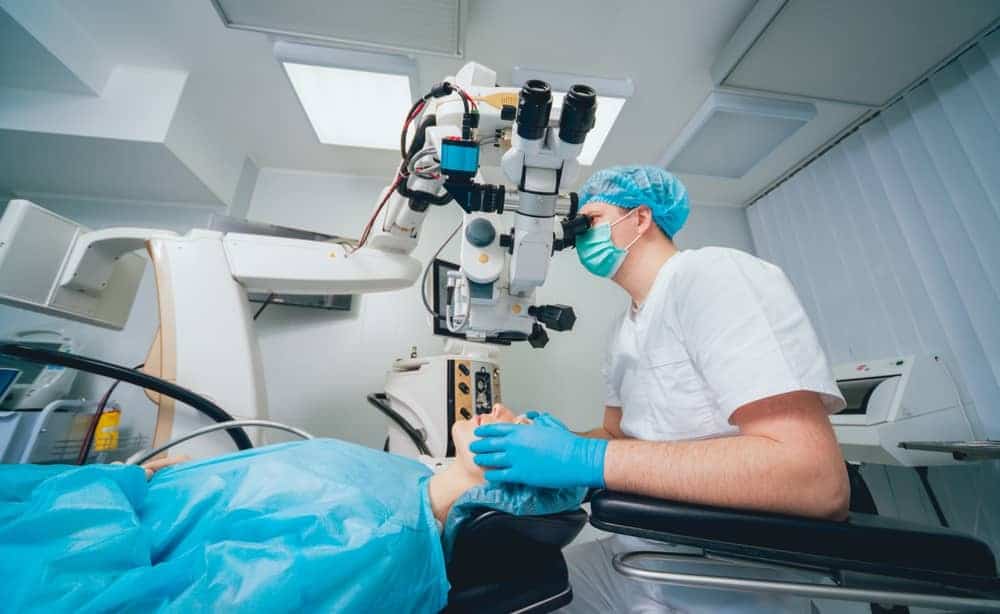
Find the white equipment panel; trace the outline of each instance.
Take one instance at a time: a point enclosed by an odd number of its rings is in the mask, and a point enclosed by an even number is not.
[[[847,408],[830,418],[847,461],[908,466],[955,464],[951,456],[939,453],[904,450],[898,444],[904,441],[966,441],[974,439],[972,428],[962,406],[956,386],[942,359],[936,355],[908,356],[839,365],[833,369],[837,384],[847,403]]]
[[[122,329],[126,322],[145,268],[145,259],[137,254],[116,252],[113,246],[94,245],[87,239],[96,234],[80,224],[57,215],[26,200],[13,200],[8,203],[0,222],[0,302],[22,308],[114,329]],[[79,260],[86,253],[86,259]]]

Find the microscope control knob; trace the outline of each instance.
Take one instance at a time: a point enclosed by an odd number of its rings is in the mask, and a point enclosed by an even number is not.
[[[478,248],[484,248],[493,243],[496,237],[496,231],[493,225],[489,220],[482,218],[476,218],[467,225],[465,231],[465,236],[469,243]]]

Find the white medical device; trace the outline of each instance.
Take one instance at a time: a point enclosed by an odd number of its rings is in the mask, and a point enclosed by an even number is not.
[[[549,85],[541,81],[528,81],[522,88],[496,87],[496,72],[471,62],[451,81],[435,86],[408,120],[416,128],[406,163],[376,209],[370,247],[409,254],[416,245],[419,229],[430,206],[456,202],[463,210],[459,270],[449,273],[448,330],[469,340],[502,343],[527,340],[535,347],[543,347],[548,340],[546,330],[570,330],[576,318],[571,308],[563,305],[534,305],[534,290],[545,282],[552,253],[575,245],[575,235],[590,226],[586,218],[575,215],[574,196],[563,220],[561,237],[556,239],[555,227],[561,187],[575,179],[579,170],[578,158],[588,132],[593,128],[597,102],[594,90],[584,85],[573,86],[557,107]],[[479,158],[492,158],[501,151],[498,163],[507,179],[517,187],[516,198],[505,186],[483,183]],[[513,227],[505,231],[499,226],[504,211],[515,211]]]
[[[500,371],[495,347],[451,339],[446,342],[444,354],[424,357],[413,354],[408,358],[396,360],[387,376],[384,395],[377,395],[369,400],[390,419],[385,450],[411,457],[431,457],[437,459],[456,456],[450,429],[456,421],[471,419],[478,414],[489,413],[495,403],[501,402]]]
[[[135,251],[148,251],[156,280],[160,328],[145,362],[145,370],[209,398],[238,419],[266,419],[267,407],[260,355],[247,293],[300,294],[352,294],[389,291],[411,286],[420,276],[421,264],[411,257],[428,207],[456,202],[464,211],[460,270],[449,276],[449,331],[471,340],[506,344],[527,339],[536,348],[547,343],[546,329],[569,330],[576,318],[566,305],[534,305],[534,290],[544,283],[552,252],[574,245],[575,235],[590,226],[586,217],[576,216],[572,197],[560,238],[555,237],[557,207],[566,200],[559,190],[579,172],[577,158],[594,121],[596,98],[593,88],[575,85],[556,108],[548,84],[531,80],[522,89],[496,87],[496,72],[471,62],[419,100],[404,123],[404,159],[394,181],[383,193],[357,247],[339,241],[306,239],[196,228],[185,235],[159,229],[127,228],[89,229],[22,199],[10,201],[0,221],[0,302],[119,330],[127,319],[146,263]],[[209,419],[172,399],[148,392],[159,411],[152,446],[209,424]],[[495,158],[518,192],[481,181],[480,151],[484,160]],[[202,456],[231,450],[231,442],[221,431],[180,452]],[[505,232],[498,226],[503,211],[515,211],[514,227]]]
[[[11,369],[19,371],[20,375],[3,397],[0,407],[3,410],[40,410],[56,400],[66,399],[77,375],[76,371],[56,365],[44,365],[0,355],[0,369]],[[0,343],[15,343],[29,347],[67,352],[74,351],[74,341],[59,331],[49,330],[25,330],[0,338]]]
[[[924,466],[956,463],[951,456],[934,452],[907,450],[899,447],[899,442],[935,440],[940,441],[966,441],[974,439],[972,427],[965,413],[955,384],[943,360],[938,355],[915,355],[839,365],[833,369],[837,384],[847,403],[847,408],[830,418],[847,461],[906,466]]]

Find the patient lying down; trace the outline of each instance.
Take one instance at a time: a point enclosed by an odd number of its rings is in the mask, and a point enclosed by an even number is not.
[[[291,611],[438,611],[445,605],[449,589],[444,564],[457,528],[473,507],[491,507],[517,514],[553,513],[577,507],[584,494],[581,490],[551,490],[487,483],[468,450],[477,424],[517,419],[500,406],[493,413],[457,423],[452,430],[458,459],[436,476],[418,462],[349,443],[327,439],[268,446],[207,460],[149,468],[156,473],[148,482],[141,467],[104,465],[80,467],[16,465],[0,466],[0,576],[6,579],[5,606],[14,611],[177,611],[202,610]]]

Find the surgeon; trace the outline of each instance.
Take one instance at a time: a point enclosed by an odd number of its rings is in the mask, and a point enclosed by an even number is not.
[[[547,423],[486,425],[478,427],[472,449],[488,480],[554,487],[585,485],[677,501],[839,520],[848,514],[849,487],[844,462],[828,417],[845,406],[813,328],[789,280],[779,268],[742,251],[718,247],[678,251],[673,239],[689,217],[688,195],[682,183],[662,168],[626,165],[599,171],[587,181],[580,192],[581,213],[591,218],[591,229],[577,240],[577,252],[583,268],[620,286],[631,298],[614,331],[603,370],[606,385],[603,425],[578,435]],[[575,599],[569,611],[787,611],[807,607],[805,600],[680,588],[625,579],[611,568],[613,554],[637,548],[631,538],[615,536],[571,548],[567,553]],[[637,549],[655,549],[648,542]]]

